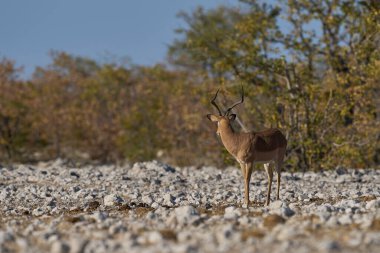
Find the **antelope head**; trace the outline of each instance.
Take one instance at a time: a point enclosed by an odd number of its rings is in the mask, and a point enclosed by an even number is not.
[[[211,104],[217,108],[219,115],[209,114],[207,116],[208,119],[213,122],[217,122],[217,134],[220,135],[221,133],[221,129],[222,129],[228,126],[235,120],[236,116],[236,114],[231,113],[232,109],[236,106],[244,102],[244,91],[242,86],[242,91],[241,100],[230,106],[223,114],[222,111],[215,102],[220,89],[218,89],[214,97],[211,101]]]

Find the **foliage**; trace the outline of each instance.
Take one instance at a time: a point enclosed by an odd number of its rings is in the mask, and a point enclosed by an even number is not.
[[[355,167],[377,167],[380,162],[380,88],[380,5],[378,1],[332,0],[280,0],[271,5],[255,0],[243,0],[235,6],[221,6],[215,9],[206,10],[199,8],[190,13],[179,13],[187,25],[177,30],[179,36],[168,49],[169,66],[159,65],[149,67],[110,63],[103,64],[87,58],[74,56],[63,52],[53,52],[51,65],[36,68],[32,78],[25,80],[18,79],[20,71],[12,61],[4,59],[0,62],[0,159],[11,161],[28,161],[50,159],[58,157],[106,162],[158,159],[178,165],[229,164],[233,162],[214,134],[215,128],[204,116],[211,112],[210,99],[218,87],[222,87],[218,102],[226,106],[239,97],[240,85],[245,86],[246,102],[237,109],[241,126],[258,131],[268,127],[280,127],[289,138],[287,166],[294,170],[325,169],[341,165]]]
[[[282,1],[275,7],[253,0],[241,2],[239,7],[221,7],[215,10],[205,11],[200,8],[191,14],[182,15],[187,24],[187,28],[178,30],[185,38],[175,42],[170,49],[171,61],[175,64],[187,68],[196,66],[216,81],[230,88],[243,83],[250,99],[245,105],[247,113],[242,118],[254,120],[249,127],[257,130],[276,125],[284,129],[289,139],[288,163],[295,169],[319,169],[339,165],[359,167],[375,166],[378,162],[379,150],[379,91],[378,87],[379,75],[378,70],[380,47],[379,20],[380,6],[377,1],[299,0]]]

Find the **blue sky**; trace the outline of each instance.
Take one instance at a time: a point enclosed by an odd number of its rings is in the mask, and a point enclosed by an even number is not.
[[[134,64],[145,65],[151,65],[165,60],[167,47],[176,37],[174,29],[184,25],[175,15],[182,10],[189,12],[200,5],[206,8],[212,8],[222,4],[236,4],[238,0],[128,0],[21,0],[5,0],[0,2],[0,58],[6,57],[15,61],[17,66],[24,66],[24,76],[29,77],[36,66],[45,66],[50,63],[49,50],[64,51],[71,54],[89,57],[96,60],[119,59],[126,57]]]

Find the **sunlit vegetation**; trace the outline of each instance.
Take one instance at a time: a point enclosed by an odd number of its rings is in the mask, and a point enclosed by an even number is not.
[[[240,86],[244,86],[246,97],[244,105],[236,109],[240,119],[247,128],[258,131],[268,127],[280,127],[289,139],[288,146],[287,167],[293,170],[328,169],[339,165],[351,167],[377,167],[380,162],[380,3],[374,0],[361,1],[349,0],[299,0],[277,1],[273,6],[253,0],[244,0],[233,6],[222,6],[207,11],[199,8],[192,12],[179,14],[187,25],[178,30],[178,37],[169,48],[167,64],[150,67],[100,62],[62,52],[53,52],[51,65],[37,68],[29,80],[20,79],[18,65],[7,58],[0,61],[0,159],[4,161],[35,161],[53,159],[59,157],[82,161],[112,162],[157,159],[177,165],[227,164],[232,162],[215,135],[215,128],[204,116],[214,110],[209,102],[217,88],[221,88],[220,103],[225,106],[239,98]],[[241,130],[237,123],[234,129]]]

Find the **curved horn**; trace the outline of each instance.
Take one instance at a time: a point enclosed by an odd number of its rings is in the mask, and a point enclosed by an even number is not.
[[[241,101],[237,102],[227,109],[225,115],[228,115],[234,107],[244,102],[244,91],[243,86],[241,86],[242,90],[242,92]]]
[[[222,113],[220,109],[216,103],[215,101],[217,97],[218,93],[220,89],[218,89],[214,97],[211,102],[211,104],[215,106],[216,107],[218,111],[220,116],[222,116]]]

